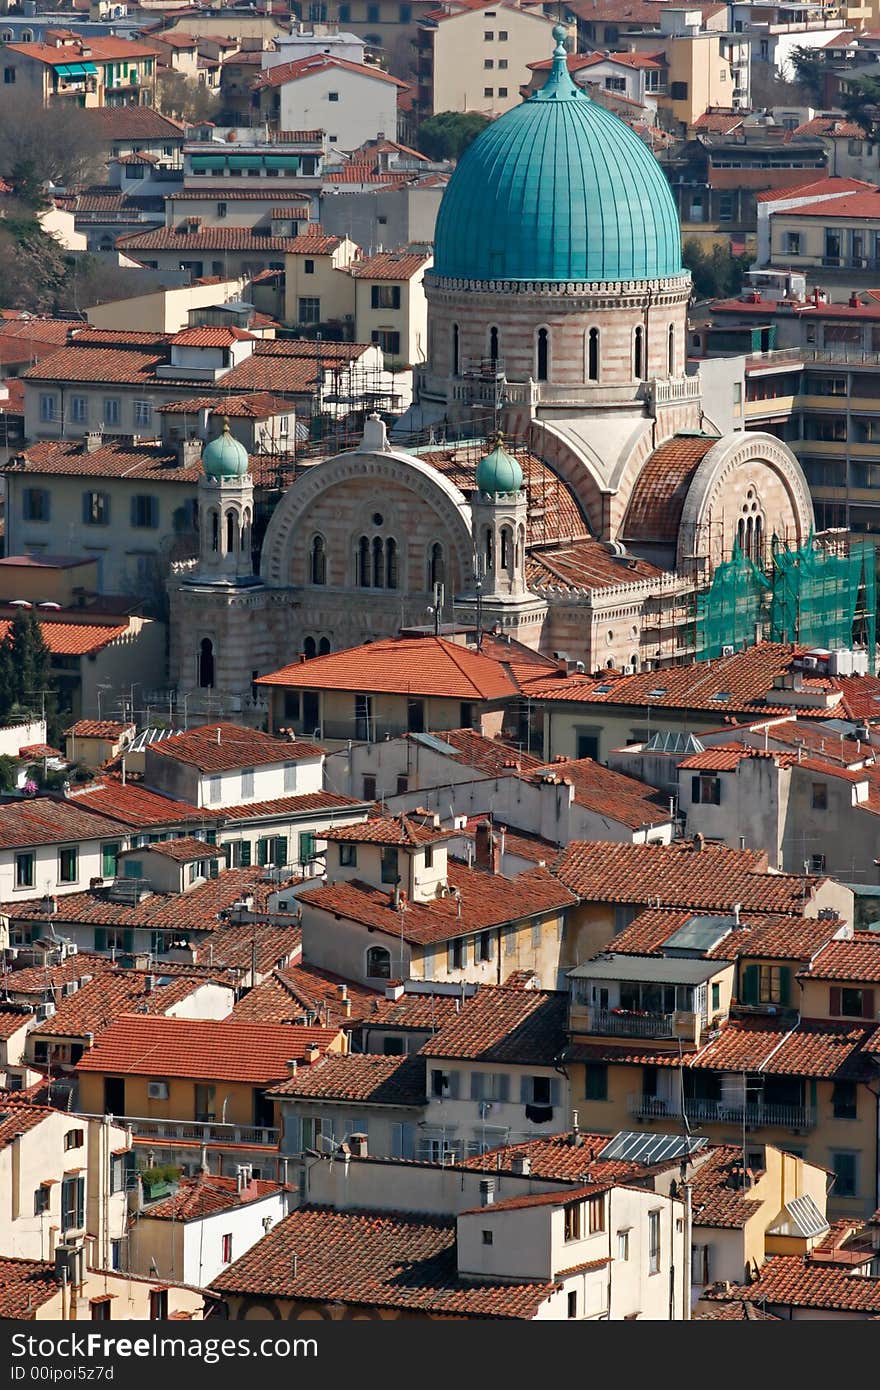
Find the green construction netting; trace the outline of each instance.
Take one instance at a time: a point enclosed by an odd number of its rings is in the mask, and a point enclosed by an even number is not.
[[[802,547],[792,550],[773,537],[771,569],[765,576],[735,543],[732,559],[717,566],[710,589],[696,598],[696,643],[698,660],[721,657],[726,646],[740,647],[754,642],[760,629],[769,640],[835,649],[859,646],[867,649],[870,672],[875,673],[877,598],[875,544],[868,540],[851,541],[845,553],[835,553],[816,545],[812,535]]]

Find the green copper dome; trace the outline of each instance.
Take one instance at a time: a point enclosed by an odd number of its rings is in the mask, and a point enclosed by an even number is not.
[[[488,494],[498,494],[517,493],[523,486],[523,473],[519,462],[505,451],[500,440],[493,451],[481,460],[476,469],[476,486],[479,491]]]
[[[216,480],[231,480],[245,476],[248,471],[249,462],[247,452],[241,443],[231,435],[228,420],[224,420],[223,432],[207,445],[202,454],[202,462],[206,477]]]
[[[561,26],[557,26],[552,69],[544,88],[490,124],[467,149],[447,186],[436,224],[433,275],[472,280],[611,282],[665,278],[682,274],[680,229],[674,198],[661,167],[645,143],[626,124],[583,93],[569,77]]]

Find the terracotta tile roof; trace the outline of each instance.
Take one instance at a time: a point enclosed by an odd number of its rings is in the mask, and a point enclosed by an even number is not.
[[[320,758],[324,750],[306,741],[276,739],[261,731],[226,722],[199,726],[150,745],[149,753],[192,766],[205,773],[228,771],[251,765],[256,766]]]
[[[325,1026],[356,1028],[363,1017],[367,1015],[380,997],[376,992],[346,981],[342,977],[299,963],[272,970],[271,975],[246,993],[233,1010],[232,1016],[234,1020],[275,1023],[306,1022],[309,1015]],[[344,985],[352,1010],[347,1013],[341,990]]]
[[[20,1133],[25,1133],[35,1128],[53,1115],[60,1113],[49,1106],[21,1104],[15,1106],[11,1112],[0,1114],[0,1149],[4,1148]]]
[[[125,346],[99,346],[75,342],[55,352],[22,374],[23,380],[149,384],[155,380],[155,367],[167,362],[167,352],[159,341],[147,347]],[[28,452],[38,456],[56,445],[49,441],[33,446]],[[78,441],[65,441],[70,452],[83,453],[82,444]]]
[[[797,755],[791,752],[759,749],[743,743],[716,744],[697,754],[692,755],[679,763],[679,769],[686,771],[709,771],[718,772],[735,770],[741,761],[756,758],[772,761],[779,767],[786,767],[797,762]]]
[[[797,751],[798,747],[826,762],[838,762],[844,765],[863,762],[868,752],[864,743],[859,747],[856,739],[829,732],[821,722],[814,724],[796,720],[774,722],[766,729],[769,749],[776,745]],[[880,705],[876,705],[876,711],[880,716]]]
[[[497,837],[496,842],[500,849],[502,833],[505,854],[520,857],[538,865],[552,866],[559,852],[559,844],[534,834],[513,830],[506,826],[494,825],[493,829]],[[475,841],[477,825],[486,822],[486,817],[478,816],[469,819],[463,833]]]
[[[20,1006],[3,1002],[0,1006],[0,1039],[7,1040],[24,1027],[30,1027],[34,1021],[34,1016],[32,1012]],[[0,1134],[2,1134],[2,1126],[0,1126]],[[4,979],[0,975],[0,980]]]
[[[395,252],[381,252],[354,263],[350,268],[350,273],[353,277],[381,281],[409,280],[421,270],[431,259],[431,253],[427,251],[413,251],[405,248]]]
[[[199,188],[188,188],[184,191],[171,193],[166,196],[165,203],[195,200],[215,200],[219,198],[228,201],[240,201],[264,203],[280,196],[276,189],[263,192],[256,188],[236,189],[227,189],[222,182],[212,184],[200,182]],[[307,209],[311,203],[310,194],[299,193],[294,190],[285,190],[283,195],[286,200],[299,202]]]
[[[574,803],[601,816],[636,830],[671,820],[668,799],[647,785],[588,758],[574,760],[555,761],[522,774],[523,780],[534,783],[551,783],[574,786]]]
[[[38,1309],[60,1294],[60,1287],[55,1276],[55,1268],[53,1263],[7,1257],[0,1257],[0,1320],[31,1320]]]
[[[105,838],[122,826],[109,826],[106,819],[92,815],[69,802],[40,797],[24,799],[0,805],[0,848],[5,849]]]
[[[105,443],[91,453],[86,452],[79,440],[43,441],[31,446],[6,467],[22,473],[83,477],[108,477],[144,480],[155,484],[196,485],[204,474],[200,460],[191,466],[180,466],[177,451],[156,442],[129,443],[108,437]],[[97,380],[120,384],[150,387],[159,384],[151,368],[146,377],[123,375],[116,377],[101,377],[98,361],[106,356],[103,350],[84,349],[81,370],[91,379],[90,373],[98,372]],[[275,481],[271,455],[251,455],[250,470],[256,486],[273,486]],[[217,401],[220,414],[225,399],[218,394]],[[151,359],[153,366],[165,359],[162,355]]]
[[[504,1145],[462,1161],[460,1166],[473,1170],[497,1173],[514,1173],[513,1159],[525,1157],[529,1159],[530,1173],[533,1178],[582,1183],[589,1178],[598,1182],[615,1181],[628,1182],[655,1170],[637,1162],[618,1160],[601,1160],[595,1156],[609,1143],[609,1135],[580,1131],[576,1135],[570,1131],[513,1145]]]
[[[212,858],[223,858],[223,848],[193,837],[182,837],[177,839],[160,841],[143,846],[141,850],[132,852],[143,852],[154,853],[178,863],[190,863]]]
[[[466,700],[497,700],[512,697],[518,688],[501,664],[473,650],[439,637],[384,639],[311,659],[308,663],[297,662],[258,679],[258,684],[322,689],[414,694]]]
[[[868,932],[854,934],[852,939],[831,941],[820,951],[807,968],[799,972],[799,978],[863,982],[880,982],[880,934]]]
[[[718,441],[717,437],[699,436],[675,436],[654,450],[643,467],[632,491],[622,530],[624,536],[641,541],[673,542],[677,540],[684,501],[693,478],[703,458]]]
[[[176,1192],[162,1200],[147,1205],[139,1215],[139,1220],[165,1220],[187,1222],[204,1219],[225,1212],[230,1212],[277,1194],[282,1190],[278,1184],[267,1180],[253,1179],[242,1191],[238,1190],[236,1178],[201,1172],[196,1177],[180,1177]]]
[[[335,811],[366,811],[367,804],[350,797],[327,791],[320,791],[293,796],[224,807],[216,813],[219,821],[229,820],[240,821],[272,817],[295,817],[305,814],[316,813],[332,815]]]
[[[136,1013],[163,1015],[189,997],[204,981],[184,976],[163,977],[160,967],[153,973],[123,969],[115,971],[100,971],[73,994],[58,1001],[54,1016],[34,1026],[40,1036],[83,1037],[87,1032],[99,1035],[121,1016]]]
[[[78,980],[87,974],[94,976],[99,973],[110,971],[113,967],[107,957],[95,954],[78,952],[58,964],[47,966],[37,965],[16,969],[4,965],[0,971],[0,985],[5,993],[33,995],[40,998],[53,995],[67,983]]]
[[[196,326],[181,330],[171,336],[169,340],[173,345],[195,347],[229,347],[236,342],[245,341],[254,341],[253,335],[242,329],[232,326],[228,327],[218,326]]]
[[[116,247],[126,253],[157,250],[178,251],[187,253],[217,251],[283,253],[295,251],[298,238],[262,235],[249,228],[205,226],[195,231],[181,230],[175,227],[164,227],[117,237]],[[337,244],[336,238],[324,238]]]
[[[664,571],[644,560],[631,555],[612,555],[602,543],[590,538],[583,538],[566,544],[530,549],[526,559],[526,577],[530,588],[559,590],[567,588],[575,592],[582,590],[616,586],[657,579]]]
[[[431,1058],[456,1058],[530,1065],[553,1066],[566,1041],[568,996],[564,993],[488,986],[480,989],[421,1049],[422,1054]]]
[[[455,1219],[384,1211],[340,1211],[332,1208],[301,1207],[275,1226],[264,1239],[220,1274],[209,1287],[214,1291],[313,1302],[331,1301],[350,1306],[382,1307],[457,1317],[531,1319],[554,1290],[554,1284],[459,1280],[457,1273]]]
[[[818,116],[798,126],[791,133],[791,138],[794,139],[805,136],[821,136],[851,139],[866,139],[865,132],[860,126],[839,116]]]
[[[140,139],[181,142],[187,127],[170,117],[162,115],[153,108],[141,106],[91,108],[87,112],[88,121],[96,134],[109,141],[120,141]]]
[[[252,394],[220,399],[216,396],[186,399],[168,403],[159,407],[159,413],[194,414],[200,410],[207,409],[213,415],[226,416],[230,418],[263,419],[276,414],[290,414],[290,403],[265,392],[257,392]]]
[[[94,62],[137,60],[158,56],[158,50],[151,46],[112,36],[89,37],[86,46],[90,52],[84,52],[83,44],[53,44],[30,42],[5,44],[6,49],[51,66],[80,64],[85,61]]]
[[[408,901],[402,913],[394,908],[389,893],[355,879],[301,892],[298,901],[310,908],[317,908],[336,917],[357,921],[414,944],[426,945],[519,919],[553,913],[573,904],[577,900],[547,869],[537,868],[510,879],[450,861],[448,871],[449,884],[461,894],[461,915],[458,914],[456,897],[452,894],[423,903]]]
[[[784,959],[808,962],[844,925],[838,920],[803,918],[784,915],[741,914],[739,928],[732,929],[704,956],[708,959],[731,960],[742,956],[752,959]],[[621,933],[614,937],[614,953],[662,956],[665,942],[694,915],[690,909],[662,909],[650,908],[640,913]]]
[[[263,70],[252,84],[252,88],[278,87],[312,75],[334,69],[360,76],[381,80],[404,89],[407,84],[376,67],[351,61],[331,54],[317,53]]]
[[[0,912],[14,921],[49,921],[101,926],[133,927],[140,926],[177,933],[194,932],[216,932],[220,920],[219,913],[229,910],[243,895],[253,897],[255,914],[266,910],[268,898],[285,886],[264,879],[262,868],[224,870],[218,877],[183,894],[152,893],[135,906],[115,902],[103,891],[67,894],[58,899],[58,911],[51,919],[47,916],[41,899],[0,904]]]
[[[861,676],[837,677],[837,683],[843,694],[841,705],[849,718],[857,722],[876,720],[880,719],[880,677],[868,674]]]
[[[755,1280],[747,1286],[715,1285],[703,1291],[704,1300],[725,1302],[744,1301],[772,1306],[822,1309],[838,1312],[862,1312],[868,1315],[880,1316],[880,1282],[875,1278],[866,1278],[848,1268],[820,1262],[807,1255],[774,1255],[767,1258]]]
[[[339,1038],[338,1030],[280,1025],[145,1016],[131,1014],[115,1019],[78,1062],[77,1069],[83,1072],[106,1072],[139,1075],[264,1083],[283,1080],[288,1074],[288,1060],[304,1061],[306,1050],[315,1044],[323,1052]]]
[[[489,1210],[489,1214],[499,1211],[522,1210],[543,1206],[560,1207],[574,1201],[592,1197],[608,1190],[613,1184],[609,1183],[592,1184],[550,1192],[526,1194],[495,1201]],[[463,1210],[460,1215],[474,1215],[488,1211],[484,1206]]]
[[[444,730],[433,733],[432,738],[448,746],[449,751],[443,753],[452,761],[474,769],[491,777],[501,776],[517,770],[528,771],[541,766],[540,759],[500,741],[486,737],[471,729]],[[408,735],[409,740],[418,744],[418,737]]]
[[[803,183],[783,188],[773,188],[757,192],[754,196],[756,202],[771,202],[812,196],[817,198],[825,196],[877,190],[877,185],[859,179],[830,176],[831,177],[808,180]],[[742,115],[738,120],[742,123]]]
[[[451,838],[455,833],[450,830],[421,823],[411,814],[402,813],[398,816],[377,817],[354,825],[329,829],[321,837],[333,841],[371,843],[387,846],[415,847],[434,843]]]
[[[743,1159],[742,1146],[720,1145],[711,1150],[708,1157],[696,1167],[691,1179],[693,1223],[697,1227],[742,1228],[754,1216],[761,1211],[764,1204],[760,1199],[749,1196],[749,1190],[742,1187]]]
[[[298,1067],[297,1072],[271,1091],[272,1096],[281,1096],[356,1102],[378,1105],[418,1107],[427,1103],[426,1059],[418,1055],[388,1056],[360,1053],[341,1056],[328,1056],[309,1066]]]
[[[744,117],[743,113],[715,113],[703,112],[692,124],[691,129],[696,132],[728,134],[737,129],[742,125]]]
[[[731,911],[737,901],[745,913],[756,912],[802,915],[805,887],[824,881],[787,874],[768,874],[766,854],[762,851],[735,850],[708,844],[698,851],[690,841],[677,841],[668,846],[605,842],[571,842],[559,857],[553,871],[581,900],[637,903]]]
[[[454,996],[430,993],[405,993],[396,999],[382,997],[374,998],[363,1014],[362,1022],[365,1028],[401,1031],[427,1031],[434,1033],[459,1013],[460,1001]]]
[[[70,798],[76,805],[99,814],[110,816],[132,827],[153,826],[173,827],[194,823],[215,823],[220,813],[170,798],[129,779],[123,784],[120,776],[105,774],[94,782],[74,788]]]
[[[207,941],[195,947],[198,968],[219,968],[236,974],[249,973],[255,958],[258,976],[265,975],[298,959],[301,953],[302,934],[298,926],[256,922],[230,923],[221,924]],[[265,1017],[255,1017],[253,1021],[281,1021]],[[243,999],[249,999],[255,990],[251,990]],[[162,968],[163,974],[168,967],[163,961]],[[175,967],[185,971],[187,966]]]
[[[876,221],[880,216],[880,190],[867,193],[857,193],[834,199],[830,202],[826,199],[784,210],[786,218],[821,217],[831,222],[839,218],[855,218]]]
[[[125,733],[133,730],[134,726],[110,720],[87,720],[83,719],[77,721],[63,732],[68,736],[114,740],[119,738]]]
[[[64,753],[48,744],[30,744],[19,747],[19,757],[24,758],[64,757]]]
[[[787,714],[784,690],[774,688],[774,680],[790,672],[792,660],[806,649],[787,644],[761,643],[727,657],[630,675],[619,675],[609,672],[596,676],[574,674],[531,683],[528,690],[532,698],[556,702],[599,704],[653,709],[710,710],[720,718],[740,713],[751,719],[758,715]],[[821,710],[810,710],[811,719],[822,718]]]
[[[51,655],[78,656],[89,656],[102,650],[128,631],[128,622],[121,623],[91,624],[57,621],[40,618],[39,622],[44,641]],[[12,628],[12,619],[0,619],[0,644],[4,641]]]
[[[777,1020],[749,1019],[729,1021],[716,1038],[685,1060],[685,1065],[695,1068],[731,1072],[761,1072],[765,1074],[855,1079],[868,1074],[866,1061],[861,1051],[875,1024],[840,1024],[801,1019],[794,1029]]]
[[[724,1304],[720,1303],[708,1311],[697,1312],[692,1315],[692,1320],[707,1321],[774,1321],[781,1320],[777,1316],[766,1312],[760,1309],[746,1299],[735,1302]]]

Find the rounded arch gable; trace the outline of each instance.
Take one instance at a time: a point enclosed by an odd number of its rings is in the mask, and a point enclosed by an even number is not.
[[[457,488],[423,461],[413,456],[392,451],[360,453],[356,451],[336,456],[312,467],[287,490],[275,508],[266,530],[261,553],[260,574],[265,583],[279,587],[290,583],[294,548],[301,541],[307,514],[325,494],[351,480],[368,481],[374,484],[378,498],[384,485],[394,484],[416,495],[433,511],[446,535],[461,576],[471,573],[473,548],[469,505]]]
[[[803,544],[813,528],[813,507],[808,485],[797,458],[785,444],[767,433],[734,433],[722,437],[708,450],[695,471],[684,502],[678,534],[677,566],[683,568],[688,557],[701,556],[715,563],[730,556],[745,497],[753,493],[762,500],[762,526],[767,540],[775,533],[793,545]]]

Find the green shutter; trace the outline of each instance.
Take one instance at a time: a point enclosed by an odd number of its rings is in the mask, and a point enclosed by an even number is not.
[[[263,837],[257,840],[257,861],[260,866],[266,866],[269,861],[269,849],[271,842],[268,838]]]
[[[276,867],[284,867],[287,861],[287,838],[282,836],[276,836],[273,842],[273,862]]]
[[[741,991],[743,1004],[757,1004],[759,988],[759,968],[757,964],[750,964],[743,968],[741,978],[742,982]]]
[[[123,950],[126,952],[133,952],[134,948],[134,930],[131,928],[126,928],[123,932]]]
[[[99,927],[94,928],[94,946],[95,950],[101,952],[107,950],[107,928]]]
[[[780,968],[780,984],[779,988],[780,996],[780,1004],[784,1006],[788,1006],[790,999],[790,967],[784,966]]]
[[[241,840],[241,867],[251,867],[251,842],[248,840]]]

